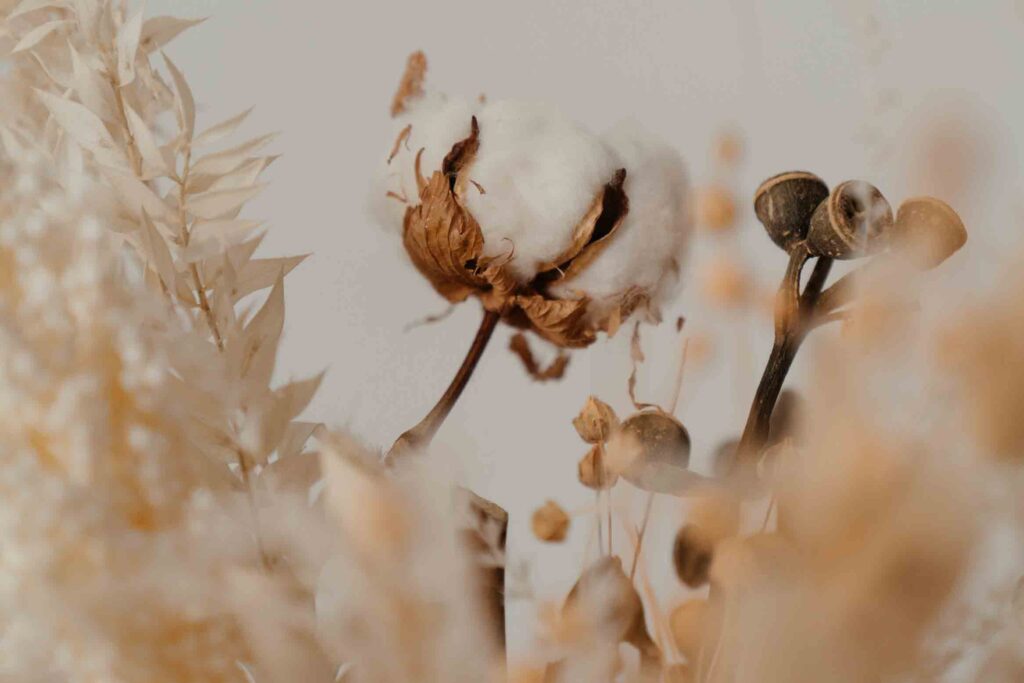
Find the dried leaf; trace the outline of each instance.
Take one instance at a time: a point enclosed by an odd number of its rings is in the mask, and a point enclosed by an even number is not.
[[[167,67],[170,72],[175,85],[177,109],[178,109],[179,124],[186,142],[191,143],[195,130],[196,111],[194,97],[190,87],[181,72],[164,52],[163,57]]]
[[[116,192],[125,207],[138,216],[144,211],[158,221],[169,225],[177,222],[177,217],[170,207],[145,184],[133,174],[117,169],[107,167],[100,170],[103,175]]]
[[[273,285],[279,273],[286,275],[305,259],[306,255],[251,260],[239,271],[236,287],[231,293],[236,301],[252,293]]]
[[[162,48],[183,32],[204,22],[206,18],[194,19],[186,19],[170,16],[160,16],[147,19],[142,28],[139,49],[143,55],[148,55]]]
[[[420,97],[423,93],[423,85],[427,68],[427,61],[423,51],[417,51],[408,57],[405,71],[392,101],[390,112],[393,118],[405,111],[410,100]]]
[[[124,158],[101,120],[92,112],[83,105],[40,90],[35,91],[58,124],[81,146],[94,154],[101,163],[112,166],[124,166]]]
[[[235,170],[241,165],[255,152],[276,138],[278,134],[272,133],[248,141],[233,148],[205,156],[198,160],[191,168],[191,172],[197,175],[221,175]]]
[[[38,26],[27,32],[11,50],[12,54],[16,54],[31,49],[41,42],[58,29],[72,22],[65,20],[54,20]]]
[[[230,220],[197,221],[192,227],[188,246],[181,253],[181,259],[188,263],[192,263],[213,256],[222,252],[227,248],[241,242],[245,236],[263,224],[259,221],[234,219]]]
[[[142,29],[143,13],[141,8],[134,16],[123,24],[118,33],[116,43],[119,86],[124,87],[134,82],[136,74],[135,65]]]
[[[170,292],[174,292],[177,278],[172,256],[166,243],[147,213],[143,208],[142,213],[143,230],[142,234],[146,248],[148,259],[163,283],[165,288]]]
[[[263,305],[245,328],[243,334],[239,351],[239,376],[251,380],[258,386],[266,386],[270,381],[273,371],[277,346],[283,329],[284,313],[283,274],[279,273],[272,290]]]
[[[36,10],[45,9],[62,9],[68,7],[67,3],[62,0],[23,0],[6,15],[7,21]]]
[[[561,379],[564,375],[570,359],[569,355],[560,349],[553,361],[546,367],[542,368],[536,360],[533,354],[526,336],[521,333],[516,333],[511,337],[509,346],[510,350],[518,356],[527,372],[535,381],[542,382]]]
[[[252,158],[244,163],[234,170],[226,174],[218,176],[198,176],[190,175],[187,185],[188,192],[192,194],[213,191],[217,191],[249,187],[255,184],[261,175],[272,163],[278,159],[279,155]]]
[[[186,204],[187,210],[199,218],[210,220],[220,219],[241,208],[244,204],[262,191],[266,185],[261,183],[250,187],[235,189],[209,192],[189,197]]]
[[[72,65],[73,87],[80,101],[90,110],[106,122],[114,122],[118,120],[117,108],[113,92],[110,83],[101,76],[100,70],[87,63],[75,48],[73,44],[68,44]]]
[[[130,132],[141,157],[143,166],[142,173],[142,179],[150,179],[163,176],[174,176],[152,132],[137,112],[126,103],[124,108]]]
[[[294,418],[300,414],[308,405],[318,389],[323,377],[322,373],[312,378],[291,383],[274,392],[270,411],[260,420],[261,434],[261,455],[269,454],[282,443],[288,428]]]
[[[237,115],[210,127],[196,137],[193,143],[196,147],[213,144],[234,133],[248,117],[254,109],[250,108]]]
[[[284,436],[278,446],[277,451],[279,459],[286,459],[299,455],[307,442],[322,425],[321,423],[293,421],[289,424]]]

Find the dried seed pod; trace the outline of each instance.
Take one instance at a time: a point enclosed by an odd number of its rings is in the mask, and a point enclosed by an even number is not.
[[[573,425],[580,436],[586,443],[595,444],[606,442],[618,425],[618,419],[614,411],[610,406],[594,396],[590,396],[579,414],[573,421]]]
[[[819,204],[829,196],[829,189],[822,179],[812,173],[801,171],[791,171],[776,175],[763,182],[755,192],[754,203],[755,213],[758,219],[764,226],[771,239],[779,246],[787,251],[806,237],[811,218]]]
[[[838,259],[851,259],[866,256],[881,248],[891,235],[893,216],[889,203],[876,187],[867,182],[854,180],[844,182],[835,188],[826,200],[821,202],[814,211],[807,236],[807,244],[811,254]]]
[[[531,519],[531,525],[535,537],[542,541],[549,542],[560,542],[565,539],[570,525],[570,517],[555,501],[549,500],[534,512]]]
[[[605,490],[611,488],[617,481],[618,477],[609,470],[606,456],[602,444],[596,444],[588,452],[580,461],[578,467],[578,476],[580,483],[588,488],[596,490]]]
[[[676,495],[682,495],[706,479],[688,469],[691,445],[687,430],[680,422],[671,416],[658,410],[646,410],[632,416],[624,422],[609,447],[612,459],[621,465],[621,476],[633,485],[646,491]]]
[[[677,575],[684,584],[691,588],[698,588],[707,583],[713,555],[713,547],[705,535],[695,525],[687,524],[678,531],[673,546],[673,561]]]
[[[967,242],[967,232],[962,221],[956,211],[946,203],[934,197],[916,197],[904,201],[898,209],[893,232],[895,245],[907,256],[911,263],[922,270],[929,270],[939,265],[962,247]]]
[[[674,641],[681,652],[691,664],[696,662],[708,630],[711,605],[706,599],[692,599],[681,604],[673,610],[670,616],[670,628]]]
[[[634,644],[643,652],[652,645],[646,629],[643,604],[631,581],[624,572],[620,558],[613,556],[604,556],[584,571],[566,597],[563,612],[571,611],[579,607],[581,601],[601,608],[600,613],[590,615],[618,641]]]

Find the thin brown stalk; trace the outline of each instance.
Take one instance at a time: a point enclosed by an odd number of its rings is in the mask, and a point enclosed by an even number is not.
[[[386,459],[390,460],[428,445],[449,414],[471,378],[487,346],[500,319],[500,313],[486,310],[474,339],[462,363],[445,392],[426,416],[416,425],[403,433],[395,442],[386,455]]]
[[[785,380],[794,360],[815,316],[822,290],[831,268],[832,259],[819,256],[803,293],[800,293],[800,278],[803,267],[809,258],[808,252],[801,246],[793,250],[787,270],[779,289],[775,322],[775,342],[753,400],[738,448],[738,459],[750,462],[758,456],[769,438],[770,419]]]

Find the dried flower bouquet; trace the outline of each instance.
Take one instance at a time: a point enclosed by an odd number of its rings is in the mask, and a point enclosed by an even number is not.
[[[766,180],[753,194],[754,215],[790,260],[773,300],[775,341],[741,433],[719,449],[712,474],[692,471],[690,430],[675,416],[677,397],[665,407],[636,399],[641,323],[658,323],[677,286],[694,223],[717,235],[735,232],[739,214],[728,177],[694,191],[677,152],[632,124],[598,136],[544,105],[452,97],[427,88],[425,56],[412,55],[391,107],[396,129],[375,189],[378,218],[397,233],[412,265],[451,304],[477,299],[483,319],[464,362],[434,408],[384,453],[300,417],[319,387],[319,376],[275,387],[272,378],[284,322],[284,279],[303,257],[257,257],[263,224],[242,216],[275,156],[264,153],[273,135],[230,144],[249,113],[199,127],[194,94],[164,48],[198,21],[145,16],[118,0],[1,0],[4,104],[0,116],[0,678],[13,681],[361,681],[729,682],[937,680],[972,659],[968,681],[1015,681],[1024,673],[1020,586],[993,581],[987,610],[966,592],[992,528],[1022,525],[1017,469],[1024,442],[1017,406],[1024,397],[1024,280],[1013,274],[953,320],[915,321],[915,300],[930,296],[922,274],[957,253],[968,237],[956,211],[936,197],[907,198],[895,212],[879,189],[861,180],[829,185],[812,173],[791,170]],[[557,604],[540,604],[536,662],[508,664],[503,657],[507,514],[497,505],[456,487],[422,457],[467,383],[498,324],[517,328],[510,347],[535,380],[556,381],[566,370],[571,353],[632,324],[631,415],[592,395],[562,416],[583,441],[576,472],[597,503],[581,513],[541,500],[530,522],[538,540],[558,544],[577,531],[580,514],[596,520],[597,552]],[[748,313],[758,300],[743,269],[723,258],[702,281],[711,304]],[[657,495],[687,501],[670,554],[644,557],[644,541]],[[836,321],[842,335],[820,335],[806,388],[784,389],[788,371],[809,334]],[[672,568],[688,598],[672,608],[658,603],[648,570],[652,561]],[[615,488],[644,492],[641,523],[610,503]],[[715,151],[726,177],[743,156],[736,137],[725,137]],[[699,338],[678,318],[685,360],[701,354]],[[528,335],[557,348],[549,367],[536,360]],[[828,284],[833,263],[850,258],[865,264]],[[920,389],[923,405],[906,405],[906,385]]]

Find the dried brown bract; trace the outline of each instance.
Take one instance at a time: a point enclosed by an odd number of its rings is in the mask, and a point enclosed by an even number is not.
[[[423,51],[418,51],[411,54],[407,59],[406,68],[392,101],[390,112],[393,117],[404,112],[410,100],[422,96],[424,92],[423,85],[427,69],[427,60]]]

